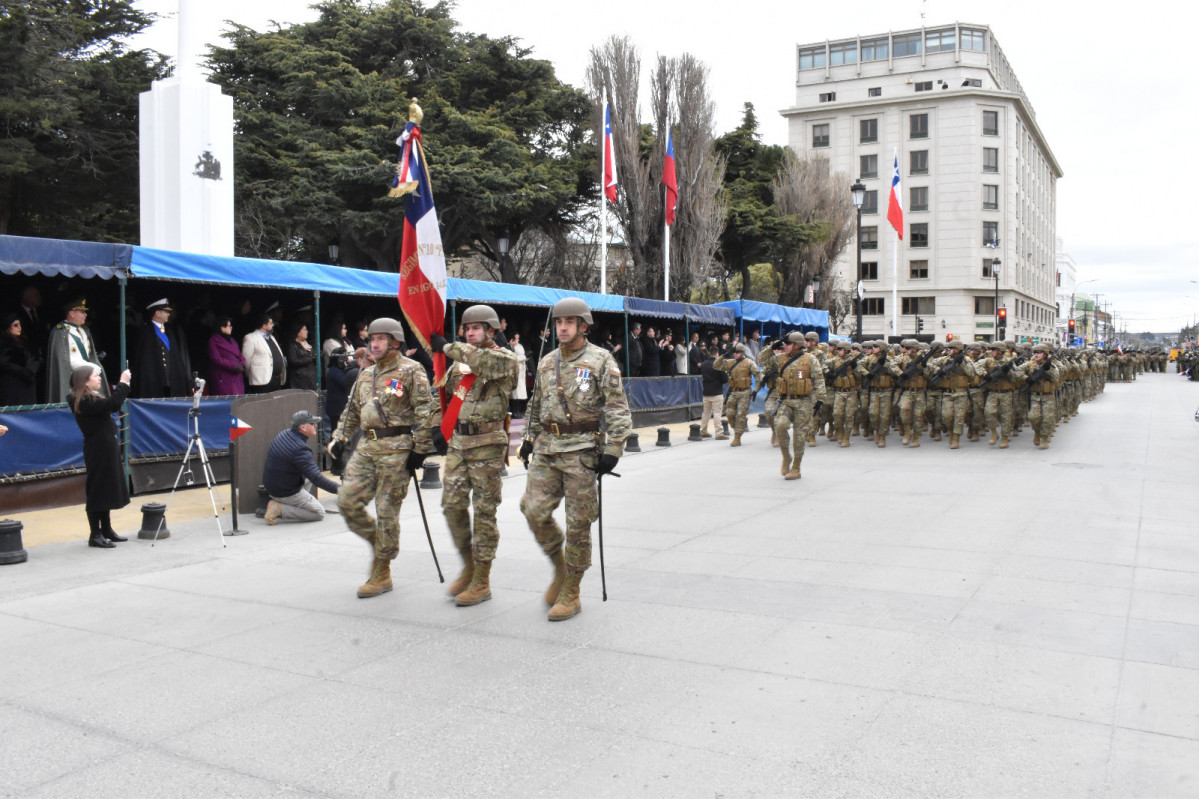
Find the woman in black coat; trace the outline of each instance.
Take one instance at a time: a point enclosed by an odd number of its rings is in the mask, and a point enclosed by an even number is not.
[[[76,422],[84,436],[83,451],[86,474],[86,511],[90,527],[89,547],[114,548],[114,543],[128,540],[113,531],[110,519],[110,510],[125,507],[131,501],[122,465],[119,438],[112,414],[117,413],[130,392],[131,372],[125,370],[109,398],[99,394],[101,375],[98,368],[91,364],[78,367],[72,372],[70,402]]]
[[[308,327],[301,323],[295,328],[287,350],[287,357],[288,387],[294,389],[317,390],[316,355],[312,346],[308,341]]]
[[[15,312],[5,316],[1,323],[3,328],[0,332],[0,406],[32,405],[37,403],[37,393],[36,376],[40,365],[40,360],[29,347],[23,337],[20,317]]]

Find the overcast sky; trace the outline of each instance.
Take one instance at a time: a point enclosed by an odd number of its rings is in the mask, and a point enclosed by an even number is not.
[[[1064,173],[1057,190],[1057,233],[1078,266],[1078,282],[1095,279],[1081,290],[1101,293],[1131,332],[1176,330],[1199,311],[1199,253],[1191,193],[1194,138],[1199,127],[1199,64],[1189,43],[1199,17],[1196,6],[1152,0],[1127,5],[980,0],[866,0],[828,4],[768,1],[666,3],[655,0],[611,0],[583,5],[551,0],[457,0],[455,16],[464,30],[496,36],[515,35],[538,57],[552,61],[561,80],[582,88],[589,50],[614,34],[631,36],[647,66],[660,54],[672,57],[688,52],[709,65],[712,93],[718,109],[718,135],[738,125],[745,101],[754,103],[766,143],[786,144],[786,125],[777,112],[794,101],[795,44],[959,22],[989,25],[1028,95],[1044,134]],[[199,0],[213,42],[229,18],[258,29],[313,19],[308,0]],[[173,16],[161,21],[137,43],[175,56],[177,36]],[[178,0],[139,0],[140,8],[172,16]]]

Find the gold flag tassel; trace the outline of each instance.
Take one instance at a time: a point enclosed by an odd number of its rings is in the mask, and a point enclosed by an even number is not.
[[[401,181],[403,168],[403,156],[401,151],[401,161],[396,164],[395,176],[387,196],[391,198],[402,197],[417,190],[419,181]],[[408,109],[408,120],[419,126],[423,118],[423,111],[413,98]]]

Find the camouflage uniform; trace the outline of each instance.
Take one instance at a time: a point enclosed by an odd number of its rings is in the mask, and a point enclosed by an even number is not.
[[[514,352],[498,346],[484,348],[465,343],[455,343],[445,346],[444,353],[455,362],[446,373],[446,397],[459,395],[464,378],[472,374],[476,376],[468,390],[462,391],[462,402],[456,424],[448,443],[442,498],[443,511],[456,546],[466,562],[490,563],[494,558],[499,536],[495,513],[501,501],[502,482],[501,473],[506,462],[509,442],[505,423],[510,395],[516,385],[520,367]],[[470,509],[473,502],[474,514],[473,538]]]
[[[577,350],[559,348],[543,357],[539,364],[535,390],[528,403],[525,440],[533,444],[533,454],[520,507],[539,545],[552,560],[561,556],[565,539],[565,563],[567,571],[580,576],[591,564],[591,525],[599,516],[596,468],[600,453],[619,457],[631,428],[631,417],[617,364],[609,351],[585,341]],[[565,496],[566,500],[566,536],[552,515]]]
[[[826,382],[826,388],[831,380],[833,395],[833,412],[832,423],[835,438],[839,441],[841,447],[848,447],[851,431],[858,408],[857,394],[858,383],[853,364],[854,356],[847,354],[848,345],[842,345],[829,363],[830,380]],[[838,375],[839,370],[843,373]]]
[[[912,447],[920,447],[919,439],[925,425],[927,379],[923,369],[927,347],[919,342],[913,340],[908,343],[909,353],[900,357],[898,363],[902,373],[903,384],[899,401],[899,416],[903,432],[903,443]]]
[[[1001,449],[1009,446],[1012,432],[1013,410],[1013,398],[1015,391],[1023,380],[1023,374],[1016,368],[1015,359],[999,341],[991,347],[991,354],[976,363],[976,370],[985,378],[995,375],[986,386],[985,415],[985,427],[991,433],[989,443],[993,445],[998,441]]]
[[[868,413],[870,424],[879,447],[883,447],[891,425],[892,389],[895,380],[901,373],[895,361],[889,357],[889,351],[884,341],[871,342],[871,346],[879,349],[879,353],[869,355],[859,361],[856,370],[859,379],[869,387],[869,404]]]
[[[983,429],[985,424],[985,392],[978,387],[982,377],[976,365],[975,374],[971,379],[970,385],[967,389],[968,401],[967,419],[968,425],[968,441],[979,441],[979,431]],[[985,355],[981,343],[976,342],[967,346],[967,358],[977,365],[978,361]]]
[[[772,432],[772,445],[778,445],[773,432],[773,425],[779,402],[776,389],[777,377],[777,371],[781,363],[778,359],[779,352],[774,351],[773,346],[768,346],[761,349],[758,364],[762,374],[760,385],[764,385],[767,389],[767,395],[764,402],[764,417]]]
[[[400,528],[398,518],[411,475],[406,469],[410,452],[427,453],[432,451],[432,429],[440,423],[440,412],[423,366],[392,349],[375,364],[363,369],[353,387],[333,439],[344,444],[360,428],[363,434],[346,468],[338,494],[338,505],[349,528],[372,545],[376,561],[390,562],[398,553]],[[376,505],[377,519],[371,516],[367,506],[373,498]]]
[[[929,381],[945,390],[942,399],[942,426],[949,434],[951,448],[958,448],[967,410],[968,397],[967,392],[971,379],[976,373],[974,363],[964,356],[963,345],[959,339],[948,344],[943,354],[930,360],[927,365],[927,371],[931,378],[941,375],[939,379],[933,379]]]
[[[1033,350],[1046,353],[1046,358],[1043,362],[1030,361],[1021,365],[1029,381],[1026,387],[1029,393],[1029,413],[1028,418],[1034,432],[1034,445],[1045,450],[1055,430],[1057,415],[1055,393],[1061,381],[1061,370],[1052,357],[1052,349],[1048,345],[1038,344]]]
[[[730,389],[725,405],[726,414],[735,433],[731,446],[740,446],[741,435],[746,431],[748,410],[752,397],[752,389],[754,382],[760,379],[760,370],[757,363],[748,353],[743,344],[737,344],[734,352],[740,352],[744,356],[738,359],[734,356],[721,356],[714,361],[714,368],[728,372]]]
[[[809,350],[795,357],[795,353],[779,356],[782,362],[777,384],[780,401],[774,429],[782,456],[781,474],[787,479],[797,479],[801,476],[800,468],[805,446],[805,440],[812,430],[814,404],[825,399],[825,385],[822,367],[817,357]],[[788,335],[788,343],[798,344],[803,341],[797,332]],[[788,443],[789,431],[794,449],[793,458]]]

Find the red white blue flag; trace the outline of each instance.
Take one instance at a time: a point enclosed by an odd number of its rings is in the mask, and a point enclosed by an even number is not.
[[[415,336],[426,349],[432,350],[430,343],[431,335],[443,333],[445,316],[446,264],[432,191],[421,141],[420,125],[409,120],[397,142],[403,147],[392,192],[410,193],[405,213],[399,269],[398,299],[402,312]],[[433,352],[435,378],[439,383],[445,372],[445,355],[439,352]]]
[[[673,225],[676,217],[676,208],[678,197],[676,166],[674,157],[672,133],[668,131],[668,141],[663,170],[662,181],[666,188],[665,213],[665,221],[668,226]]]
[[[903,211],[901,200],[901,182],[897,156],[895,156],[887,216],[889,222],[895,230],[900,240],[904,239],[903,226],[904,228]]]
[[[253,429],[249,424],[235,416],[230,416],[230,441],[233,441]]]
[[[603,146],[602,179],[603,190],[609,201],[615,204],[617,200],[617,179],[610,110],[610,106],[605,101],[604,106],[604,142]]]

